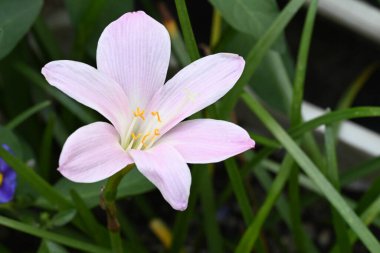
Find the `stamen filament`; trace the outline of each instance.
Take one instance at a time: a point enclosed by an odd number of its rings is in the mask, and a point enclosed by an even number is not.
[[[131,134],[134,128],[135,124],[137,120],[137,117],[134,117],[128,130],[125,136],[124,141],[124,143],[122,139],[122,147],[125,147],[129,141],[130,139]]]
[[[147,137],[151,134],[149,131],[148,133],[144,135],[139,146],[138,145],[137,149],[141,149],[144,145],[145,147],[145,141]]]
[[[159,129],[157,128],[155,129],[154,130],[154,135],[152,137],[148,146],[145,146],[146,149],[150,148],[153,144],[154,143],[154,139],[158,136],[160,135]]]

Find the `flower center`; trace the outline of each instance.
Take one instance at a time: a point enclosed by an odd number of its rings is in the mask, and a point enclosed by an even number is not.
[[[162,122],[160,115],[158,111],[153,111],[146,115],[144,110],[137,107],[133,114],[134,116],[125,137],[123,138],[121,143],[122,147],[126,150],[133,149],[146,149],[151,147],[157,138],[160,134],[160,130],[157,126]]]
[[[2,186],[4,177],[2,173],[0,171],[0,186]]]

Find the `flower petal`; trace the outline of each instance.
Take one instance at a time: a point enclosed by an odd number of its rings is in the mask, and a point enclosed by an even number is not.
[[[174,209],[184,211],[187,207],[190,192],[191,178],[191,173],[186,163],[179,153],[172,147],[168,145],[158,145],[146,151],[136,150],[130,150],[129,152],[133,159],[139,171],[158,188],[165,199]]]
[[[127,127],[128,119],[132,115],[127,115],[128,102],[125,94],[121,87],[113,80],[89,65],[74,61],[62,60],[60,61],[54,61],[49,63],[42,68],[42,73],[50,84],[56,87],[69,96],[81,103],[97,111],[107,118],[116,128],[122,135]]]
[[[129,164],[134,163],[127,153],[123,150],[119,143],[119,136],[115,128],[108,123],[100,122],[96,122],[80,128],[69,137],[64,145],[59,161],[59,166],[58,170],[68,179],[75,182],[94,182],[102,180],[111,176],[119,171]]]
[[[15,181],[11,183],[5,182],[3,183],[0,189],[0,203],[5,203],[10,202],[13,198],[15,193],[16,187],[16,183]]]
[[[164,26],[141,11],[135,12],[127,13],[106,27],[101,36],[98,43],[97,54],[97,65],[99,70],[114,78],[118,83],[122,85],[128,97],[131,104],[135,107],[145,108],[146,103],[150,100],[154,93],[164,84],[168,67],[170,56],[170,40],[169,35]]]
[[[243,58],[235,54],[225,53],[217,54],[205,57],[192,63],[179,72],[160,89],[154,97],[151,103],[150,111],[159,110],[164,126],[160,129],[162,134],[166,132],[181,121],[189,116],[215,102],[227,93],[234,85],[241,75],[245,64]]]
[[[182,122],[168,132],[158,141],[156,145],[168,144],[176,149],[181,155],[187,163],[210,163],[219,162],[228,158],[236,155],[254,147],[255,143],[244,129],[237,125],[226,121],[207,119],[197,119]]]

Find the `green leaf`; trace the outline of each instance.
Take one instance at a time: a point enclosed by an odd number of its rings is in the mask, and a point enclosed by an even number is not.
[[[86,252],[103,253],[110,253],[110,251],[104,248],[99,247],[89,243],[78,240],[74,238],[68,237],[58,234],[51,232],[29,225],[20,222],[12,219],[7,218],[3,216],[0,216],[0,224],[7,227],[26,233],[31,235],[49,240],[68,246],[72,248],[81,250]]]
[[[131,0],[100,0],[96,1],[90,0],[83,0],[79,1],[75,0],[65,0],[65,4],[68,10],[73,26],[77,29],[76,34],[76,38],[74,43],[75,57],[81,58],[86,50],[94,59],[96,56],[96,51],[97,43],[101,33],[105,27],[125,13],[132,10],[135,2]]]
[[[0,146],[3,144],[5,144],[9,146],[14,154],[18,157],[22,157],[23,152],[22,151],[23,149],[20,142],[14,133],[10,130],[0,125]]]
[[[43,197],[50,202],[50,206],[52,204],[60,208],[70,208],[71,204],[48,183],[44,180],[36,173],[22,162],[0,146],[0,157],[10,166],[16,171],[17,175],[21,178],[26,182]]]
[[[40,11],[43,1],[41,0],[1,0],[0,3],[0,59],[4,58],[8,53],[10,53],[20,40],[26,33],[29,30]]]
[[[251,110],[254,111],[259,118],[269,130],[284,147],[303,170],[314,182],[323,193],[325,197],[330,203],[337,210],[347,223],[370,251],[374,253],[376,252],[380,252],[380,244],[374,236],[353,211],[342,197],[322,174],[316,166],[305,154],[295,142],[262,106],[262,105],[253,98],[251,94],[245,93],[242,98],[249,104]],[[238,252],[249,252],[252,245],[249,232],[249,228],[238,245]]]
[[[278,14],[278,9],[275,1],[271,0],[237,0],[233,1],[219,0],[210,0],[211,4],[220,11],[222,15],[229,24],[237,30],[251,35],[256,38],[259,38],[266,31]]]
[[[29,80],[39,88],[56,99],[58,101],[65,107],[80,119],[82,122],[87,124],[96,121],[96,117],[95,117],[83,106],[79,104],[74,100],[65,95],[61,92],[52,86],[45,80],[41,74],[29,66],[23,63],[19,63],[21,64],[16,65],[17,70],[22,74]]]
[[[19,115],[6,125],[7,128],[9,129],[13,129],[22,123],[30,117],[36,113],[42,110],[51,105],[51,102],[49,101],[45,101],[43,102],[38,104],[28,109]]]
[[[99,244],[105,246],[104,243],[108,242],[108,236],[107,232],[105,228],[99,224],[97,220],[91,211],[76,191],[72,190],[70,192],[71,197],[76,208],[78,212],[80,218],[83,222],[85,227],[85,230],[89,231],[93,231],[90,234],[95,241]]]
[[[45,240],[44,239],[40,246],[37,253],[69,253],[66,249],[58,244],[51,241]]]
[[[56,190],[68,199],[70,199],[70,190],[75,190],[90,208],[94,207],[99,204],[99,199],[101,188],[106,184],[106,180],[101,181],[94,183],[87,183],[85,184],[72,182],[62,177],[55,186]],[[121,198],[125,197],[140,194],[151,190],[155,187],[136,169],[133,169],[123,178],[118,188],[117,198]]]
[[[233,109],[239,98],[242,91],[244,87],[249,81],[257,69],[261,62],[264,57],[273,44],[279,37],[287,25],[297,12],[302,6],[305,0],[293,0],[287,4],[287,5],[276,19],[254,46],[250,51],[246,60],[246,66],[242,75],[239,80],[229,93],[222,99],[221,110],[223,118],[225,118]]]
[[[187,50],[190,57],[192,61],[194,61],[200,58],[200,56],[195,38],[193,32],[186,5],[185,0],[175,0],[175,2],[179,19]]]
[[[255,71],[254,78],[250,78],[249,85],[253,88],[260,98],[264,100],[270,106],[283,113],[287,113],[290,105],[292,85],[287,70],[280,53],[274,50],[269,50]],[[243,33],[233,31],[227,31],[227,35],[223,37],[220,43],[216,49],[219,52],[229,52],[238,54],[246,58],[248,57],[249,49],[258,41],[251,36]]]
[[[261,227],[262,227],[276,201],[280,195],[283,188],[290,174],[294,162],[291,156],[287,155],[283,161],[281,168],[274,181],[263,204],[258,212],[255,216],[255,218],[250,224],[248,228],[245,232],[236,249],[234,253],[247,253],[251,251],[256,241],[260,234]]]
[[[78,212],[74,209],[67,209],[69,210],[64,210],[59,212],[52,217],[51,221],[50,221],[53,226],[57,226],[58,227],[66,225],[68,223],[73,220],[77,213]]]

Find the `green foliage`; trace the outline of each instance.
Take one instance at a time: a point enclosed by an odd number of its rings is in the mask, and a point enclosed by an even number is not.
[[[188,251],[201,252],[250,252],[267,253],[276,250],[321,253],[319,242],[305,227],[305,215],[309,226],[326,229],[332,234],[328,252],[354,252],[359,245],[371,252],[380,252],[378,233],[380,225],[380,157],[368,157],[344,168],[340,162],[339,126],[344,121],[362,118],[379,120],[380,107],[375,105],[352,106],[359,93],[379,68],[378,62],[369,62],[340,98],[336,109],[327,111],[312,120],[304,121],[301,114],[305,87],[308,83],[307,68],[313,62],[308,60],[310,47],[314,45],[312,36],[318,1],[312,0],[304,13],[305,0],[290,0],[280,9],[276,0],[208,0],[214,9],[210,43],[202,41],[197,23],[192,20],[200,15],[192,7],[192,1],[176,0],[168,7],[151,0],[136,1],[126,0],[64,0],[64,5],[56,7],[48,1],[36,0],[0,0],[0,144],[6,144],[13,150],[12,155],[0,146],[0,157],[16,171],[19,185],[12,203],[0,204],[0,252],[14,252],[18,245],[11,239],[25,232],[36,247],[25,250],[41,253],[92,252],[128,252],[145,253],[155,251],[176,253]],[[81,105],[49,85],[40,73],[41,67],[51,60],[66,59],[82,61],[94,66],[96,61],[96,48],[99,35],[108,24],[128,11],[134,11],[140,6],[151,16],[171,28],[172,58],[169,71],[170,75],[205,54],[219,52],[232,52],[243,56],[246,62],[244,73],[230,92],[217,104],[196,115],[233,121],[244,126],[256,143],[256,150],[228,159],[222,163],[207,165],[192,165],[192,187],[187,211],[174,213],[164,202],[153,186],[135,167],[128,174],[123,170],[109,180],[86,184],[72,182],[62,177],[56,169],[61,149],[68,136],[79,127],[102,119],[100,115]],[[299,40],[297,59],[290,53],[284,34],[290,22],[304,21]],[[109,231],[104,223],[115,215],[120,223],[120,232]],[[158,219],[169,228],[151,232],[148,226]],[[313,132],[322,125],[326,128],[321,142],[314,140]],[[350,194],[351,185],[359,183],[367,188],[359,194]],[[328,208],[316,218],[307,215],[322,206]],[[277,117],[290,123],[287,129],[280,125]],[[169,245],[160,244],[159,239],[169,237]],[[263,131],[252,127],[262,125]],[[49,13],[59,7],[59,12]],[[43,6],[47,10],[40,13]]]
[[[15,1],[11,0],[2,0],[0,3],[0,49],[1,47],[0,55],[0,59],[4,58],[4,57],[14,49],[16,45],[20,40],[28,31],[31,26],[39,13],[42,6],[43,0],[19,0]]]
[[[221,13],[224,19],[233,27],[237,30],[251,35],[255,38],[261,37],[269,27],[278,14],[278,9],[275,0],[257,0],[253,1],[247,0],[230,1],[216,0],[210,0],[213,6],[218,9]]]

